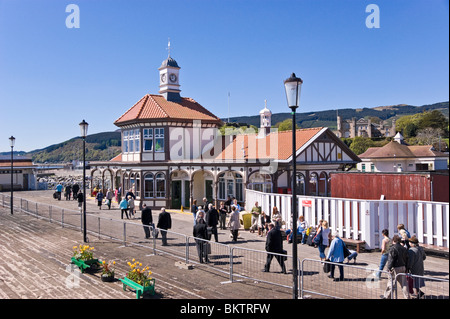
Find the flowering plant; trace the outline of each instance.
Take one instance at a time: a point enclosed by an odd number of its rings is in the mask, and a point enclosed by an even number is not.
[[[144,267],[143,267],[142,263],[136,261],[133,257],[132,261],[133,263],[129,262],[127,263],[130,267],[130,271],[126,274],[126,278],[127,278],[145,287],[150,285],[152,284],[148,281],[152,279],[150,276],[153,273],[150,271],[148,266]]]
[[[114,276],[115,268],[115,261],[105,262],[107,261],[102,261],[102,265],[101,263],[102,269],[102,275],[110,276]]]
[[[94,247],[90,247],[89,245],[81,245],[81,244],[78,246],[73,246],[73,257],[80,260],[84,260],[84,261],[93,259],[93,253]]]

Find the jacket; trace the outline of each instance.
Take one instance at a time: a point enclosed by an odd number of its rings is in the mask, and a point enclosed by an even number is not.
[[[279,253],[283,253],[283,242],[281,232],[277,227],[274,227],[268,232],[266,240],[266,245],[265,247],[266,251],[270,252]]]
[[[195,238],[206,239],[208,238],[207,233],[207,228],[206,223],[197,223],[193,228],[193,235]]]
[[[341,238],[337,237],[335,237],[331,243],[328,253],[328,257],[327,257],[331,262],[335,262],[339,263],[344,261],[344,243]]]
[[[407,271],[408,269],[408,252],[406,248],[404,247],[399,243],[396,243],[390,247],[388,254],[388,258],[387,263],[386,265],[388,270],[392,270],[394,268],[401,267],[405,266]]]
[[[158,222],[157,224],[157,228],[164,229],[170,229],[171,227],[171,217],[169,213],[165,211],[159,214]]]
[[[123,209],[128,209],[128,203],[126,199],[122,199],[122,200],[119,205],[120,208]]]
[[[411,273],[415,275],[424,276],[424,265],[423,261],[426,259],[426,255],[422,247],[418,246],[419,247],[413,247],[408,250],[408,259],[409,269]]]
[[[206,212],[206,217],[205,219],[207,226],[212,227],[213,227],[217,226],[219,217],[218,211],[214,208],[211,209]]]
[[[235,211],[230,214],[230,218],[228,224],[231,230],[238,230],[240,227],[239,212],[237,211]]]
[[[153,221],[152,216],[152,210],[148,207],[147,207],[143,209],[141,215],[141,220],[142,224],[146,225],[150,225]]]

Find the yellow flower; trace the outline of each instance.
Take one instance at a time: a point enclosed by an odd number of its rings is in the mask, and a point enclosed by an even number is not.
[[[102,261],[102,264],[106,264],[106,261]]]
[[[113,265],[115,265],[115,261],[113,261]]]
[[[135,259],[133,257],[132,262],[135,262]]]

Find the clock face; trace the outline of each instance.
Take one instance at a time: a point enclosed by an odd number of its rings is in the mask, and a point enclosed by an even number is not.
[[[164,73],[165,74],[161,74],[161,82],[166,82],[166,74]]]
[[[172,74],[169,75],[169,78],[171,82],[176,82],[177,78],[177,76],[176,75],[172,73]]]

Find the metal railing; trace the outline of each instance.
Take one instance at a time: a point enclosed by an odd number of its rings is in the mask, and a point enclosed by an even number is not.
[[[123,243],[124,246],[138,246],[155,254],[159,253],[168,254],[182,260],[186,263],[200,263],[198,246],[207,246],[208,260],[203,265],[228,276],[230,282],[249,280],[266,283],[283,288],[293,289],[292,267],[293,263],[292,256],[224,244],[197,238],[167,230],[167,245],[163,245],[161,229],[143,225],[139,223],[103,217],[92,214],[86,214],[87,234]],[[404,295],[397,293],[397,282],[406,282],[406,274],[399,274],[392,276],[390,272],[379,271],[377,265],[365,267],[339,263],[323,262],[319,260],[305,258],[297,260],[299,272],[299,298],[307,298],[313,295],[319,298],[370,299],[377,299],[384,295],[386,289],[390,284],[393,288],[392,298],[400,298]],[[81,211],[60,208],[52,205],[39,203],[20,198],[14,197],[14,212],[22,212],[34,217],[46,220],[52,223],[82,231],[82,216]],[[416,280],[423,280],[426,284],[421,289],[428,298],[449,298],[449,280],[431,277],[412,276]],[[324,264],[335,265],[335,278],[339,278],[340,270],[344,271],[344,280],[336,282],[325,273],[323,269]],[[0,193],[0,204],[4,207],[9,207],[10,202],[8,196]],[[144,226],[150,228],[151,238],[145,238]],[[284,263],[286,274],[280,265],[281,259]],[[155,229],[159,232],[158,237],[153,236]],[[377,272],[381,272],[381,279],[376,278]],[[265,268],[270,260],[270,269]]]

